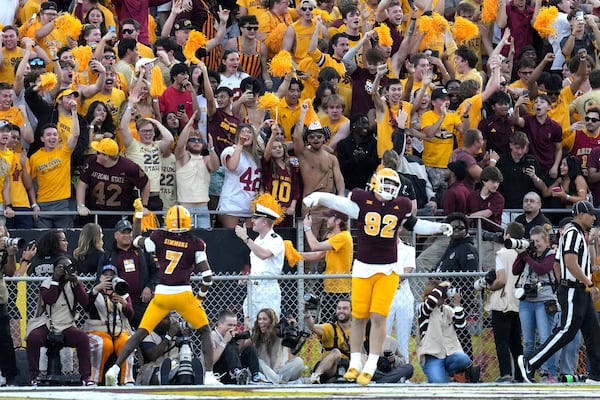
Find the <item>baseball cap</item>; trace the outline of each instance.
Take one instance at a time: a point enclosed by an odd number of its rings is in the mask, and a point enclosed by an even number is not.
[[[9,121],[4,120],[0,120],[0,130],[10,130],[11,124]]]
[[[131,230],[133,229],[132,225],[130,221],[126,219],[121,219],[123,220],[118,221],[115,227],[115,230],[121,233],[122,233],[126,230]]]
[[[195,29],[194,25],[192,23],[189,19],[181,19],[174,24],[174,30],[182,30],[186,29],[191,30]]]
[[[333,209],[329,209],[323,213],[323,216],[328,218],[331,217],[335,217],[340,219],[344,221],[347,221],[349,217],[348,216],[348,215],[339,211]]]
[[[113,265],[107,264],[108,265],[104,265],[101,270],[101,274],[105,272],[106,271],[114,271],[112,272],[116,275],[114,276],[118,276],[118,272],[117,268]]]
[[[79,97],[79,93],[76,91],[72,89],[64,89],[60,92],[59,92],[56,98],[56,101],[65,96],[71,95],[72,93],[75,97]]]
[[[582,214],[596,215],[599,211],[598,210],[594,208],[593,204],[587,201],[582,200],[575,203],[572,208],[572,215],[574,216]]]
[[[441,99],[442,98],[449,97],[449,95],[448,91],[444,88],[437,88],[432,92],[431,96],[431,100]]]
[[[94,141],[89,145],[97,152],[105,154],[109,156],[116,156],[119,152],[119,147],[117,143],[112,139],[108,138],[104,138],[98,142]]]
[[[467,166],[465,162],[461,160],[457,160],[448,164],[448,169],[454,173],[459,181],[461,181],[465,179],[467,175]]]
[[[58,9],[57,4],[53,1],[49,1],[42,3],[40,7],[40,11],[44,11],[51,10],[58,11]]]

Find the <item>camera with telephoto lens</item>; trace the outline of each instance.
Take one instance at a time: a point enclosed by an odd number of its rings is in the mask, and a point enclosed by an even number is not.
[[[129,287],[127,282],[123,279],[118,277],[114,277],[112,280],[112,286],[113,290],[117,295],[122,296],[123,296],[128,293]]]
[[[504,245],[506,249],[515,249],[519,250],[524,249],[528,249],[531,243],[529,240],[525,239],[517,239],[509,238],[504,241]]]
[[[490,270],[485,275],[474,282],[474,289],[478,291],[481,291],[484,287],[485,286],[489,286],[493,284],[493,283],[496,279],[496,271],[494,270]]]
[[[520,300],[527,298],[533,298],[537,297],[537,292],[542,286],[542,282],[534,282],[530,283],[525,283],[522,287],[515,289],[515,297]]]
[[[393,354],[391,350],[384,350],[383,356],[379,356],[377,364],[377,369],[382,372],[388,372],[392,370],[393,363],[394,362],[390,361],[390,358]]]
[[[16,237],[15,238],[7,237],[3,237],[2,240],[5,248],[11,247],[15,246],[20,249],[24,247],[26,243],[25,239]]]
[[[305,306],[307,310],[315,310],[319,307],[320,301],[318,297],[311,293],[306,293],[305,292],[304,297]]]
[[[483,241],[487,241],[499,243],[503,243],[503,237],[504,233],[502,232],[494,232],[482,231],[481,236],[481,237]]]
[[[234,332],[234,334],[232,336],[233,340],[243,340],[250,339],[251,334],[250,333],[249,331],[245,331],[241,332]]]

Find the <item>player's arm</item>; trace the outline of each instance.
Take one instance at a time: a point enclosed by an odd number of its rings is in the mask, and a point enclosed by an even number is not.
[[[202,299],[205,298],[212,283],[212,279],[213,273],[208,262],[206,251],[206,245],[203,250],[196,251],[195,256],[195,270],[200,273],[202,277],[200,290],[198,294]]]
[[[313,207],[317,205],[322,205],[329,208],[342,212],[355,219],[358,217],[359,211],[358,205],[348,198],[330,193],[320,192],[314,192],[309,195],[304,197],[303,202],[307,207]]]
[[[439,223],[417,218],[411,214],[408,214],[404,220],[401,223],[403,227],[410,231],[414,231],[416,234],[427,235],[431,235],[441,233],[446,236],[450,236],[453,230],[450,224],[444,223]]]

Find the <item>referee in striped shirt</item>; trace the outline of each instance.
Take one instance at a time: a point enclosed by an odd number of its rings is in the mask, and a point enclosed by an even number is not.
[[[598,212],[589,201],[579,201],[573,205],[572,211],[573,219],[571,224],[566,227],[560,239],[556,259],[560,266],[560,277],[557,293],[558,299],[561,309],[561,318],[560,325],[539,349],[526,360],[522,354],[518,358],[518,365],[526,382],[533,383],[535,371],[549,358],[572,340],[580,328],[584,338],[591,369],[586,383],[600,383],[600,327],[593,302],[600,299],[600,292],[591,280],[591,266],[586,234],[594,224]]]

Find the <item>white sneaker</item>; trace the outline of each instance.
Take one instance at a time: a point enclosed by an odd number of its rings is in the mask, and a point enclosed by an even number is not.
[[[204,377],[204,385],[207,386],[221,386],[224,384],[218,380],[214,375],[213,373],[209,373],[207,372]]]
[[[105,375],[105,385],[108,386],[117,386],[120,371],[120,367],[116,364],[111,367],[108,370]]]

